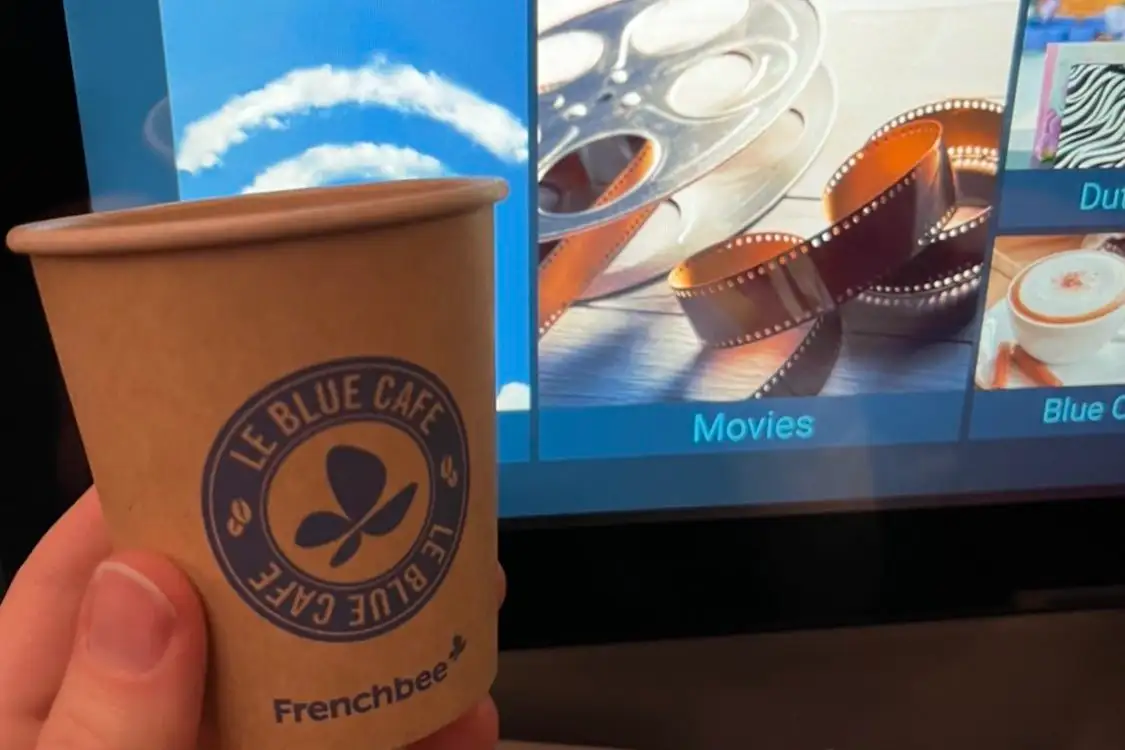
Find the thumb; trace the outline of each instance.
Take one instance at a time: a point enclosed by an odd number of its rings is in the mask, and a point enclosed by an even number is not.
[[[59,692],[41,732],[37,750],[195,750],[199,730],[206,664],[205,623],[200,602],[186,577],[169,562],[156,556],[136,552],[112,557],[97,568],[87,589],[71,658]]]

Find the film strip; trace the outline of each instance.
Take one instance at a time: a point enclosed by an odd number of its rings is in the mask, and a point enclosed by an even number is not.
[[[926,119],[938,122],[942,127],[942,136],[954,175],[958,209],[948,224],[939,232],[931,246],[916,262],[897,269],[868,292],[875,294],[906,295],[931,295],[962,286],[974,278],[979,281],[985,256],[999,165],[999,154],[1003,107],[992,102],[981,100],[953,100],[929,104],[910,111],[879,128],[872,138],[877,138],[910,122]]]
[[[538,286],[538,329],[541,337],[610,264],[657,208],[658,204],[653,203],[616,220],[570,236],[561,240],[540,260]],[[595,206],[611,204],[630,191],[643,180],[655,161],[656,155],[654,147],[646,143],[595,202]]]
[[[936,236],[930,246],[914,260],[893,271],[858,295],[849,312],[849,320],[862,327],[878,324],[882,331],[899,335],[927,336],[964,327],[975,318],[977,295],[982,285],[998,176],[1003,107],[987,100],[962,99],[932,103],[907,112],[878,129],[875,137],[911,121],[930,119],[940,123],[955,182],[956,208],[954,215]]]
[[[830,313],[813,321],[801,341],[790,355],[782,360],[761,386],[747,395],[751,398],[782,397],[796,397],[819,393],[824,387],[833,370],[841,349],[843,340],[843,322],[838,314]],[[745,353],[740,353],[744,358],[759,357],[752,344]]]
[[[967,323],[974,313],[987,243],[997,174],[1003,107],[983,100],[949,100],[913,109],[880,127],[835,173],[822,196],[830,226],[812,237],[750,231],[703,250],[672,269],[667,282],[703,347],[713,351],[737,349],[740,356],[755,357],[756,342],[806,327],[786,357],[770,349],[778,367],[750,396],[816,394],[830,373],[841,344],[840,307],[849,302],[849,316],[879,316],[882,322],[894,321],[907,332]],[[568,237],[556,245],[540,267],[540,336],[546,333],[566,308],[582,294],[577,288],[597,276],[648,218],[647,207],[613,222]],[[610,203],[644,177],[644,150],[599,199]]]
[[[710,348],[737,346],[769,336],[831,310],[835,310],[894,269],[915,258],[930,245],[956,209],[955,185],[948,155],[943,145],[941,124],[931,120],[916,120],[883,133],[852,155],[830,180],[822,201],[831,226],[808,240],[777,233],[748,233],[703,251],[671,271],[668,282],[702,344]]]

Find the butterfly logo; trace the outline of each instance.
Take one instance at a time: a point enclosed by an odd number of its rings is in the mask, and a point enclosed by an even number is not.
[[[304,518],[296,531],[295,542],[299,547],[309,549],[337,545],[329,563],[332,568],[338,568],[346,564],[358,553],[365,538],[383,536],[395,530],[403,521],[411,506],[418,488],[418,483],[410,483],[385,502],[381,502],[387,482],[387,469],[382,460],[374,454],[357,447],[342,445],[329,449],[326,459],[327,478],[339,511],[314,511]]]

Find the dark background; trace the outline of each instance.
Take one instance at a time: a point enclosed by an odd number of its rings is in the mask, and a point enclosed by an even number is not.
[[[5,486],[0,491],[0,567],[11,572],[86,482],[85,462],[69,414],[69,408],[27,258],[0,251],[0,360],[4,385],[0,418]],[[0,4],[0,46],[3,64],[4,132],[8,133],[0,162],[0,227],[2,231],[25,221],[82,211],[86,205],[88,190],[61,1],[14,0]]]
[[[513,648],[689,637],[1104,608],[1125,607],[1125,504],[1121,499],[1040,501],[993,497],[991,505],[761,518],[721,518],[589,525],[541,526],[502,524],[501,557],[509,577],[509,598],[501,614],[502,645]]]

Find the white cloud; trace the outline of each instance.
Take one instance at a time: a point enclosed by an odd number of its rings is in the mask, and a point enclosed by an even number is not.
[[[361,142],[352,144],[324,144],[313,147],[295,157],[273,164],[255,176],[253,181],[242,193],[256,193],[315,187],[339,181],[363,180],[368,181],[396,180],[439,176],[447,171],[438,159],[409,148],[386,144]]]
[[[253,131],[263,129],[283,129],[291,117],[346,105],[377,106],[430,118],[448,125],[507,162],[525,162],[528,157],[528,135],[526,126],[508,110],[433,72],[426,73],[408,65],[391,64],[381,58],[355,69],[324,66],[294,70],[256,90],[233,98],[216,111],[186,126],[177,156],[178,169],[193,174],[217,166],[226,152],[249,138]]]
[[[530,410],[530,389],[528,385],[523,383],[514,382],[505,384],[501,389],[497,397],[496,409],[501,412],[526,411]]]

